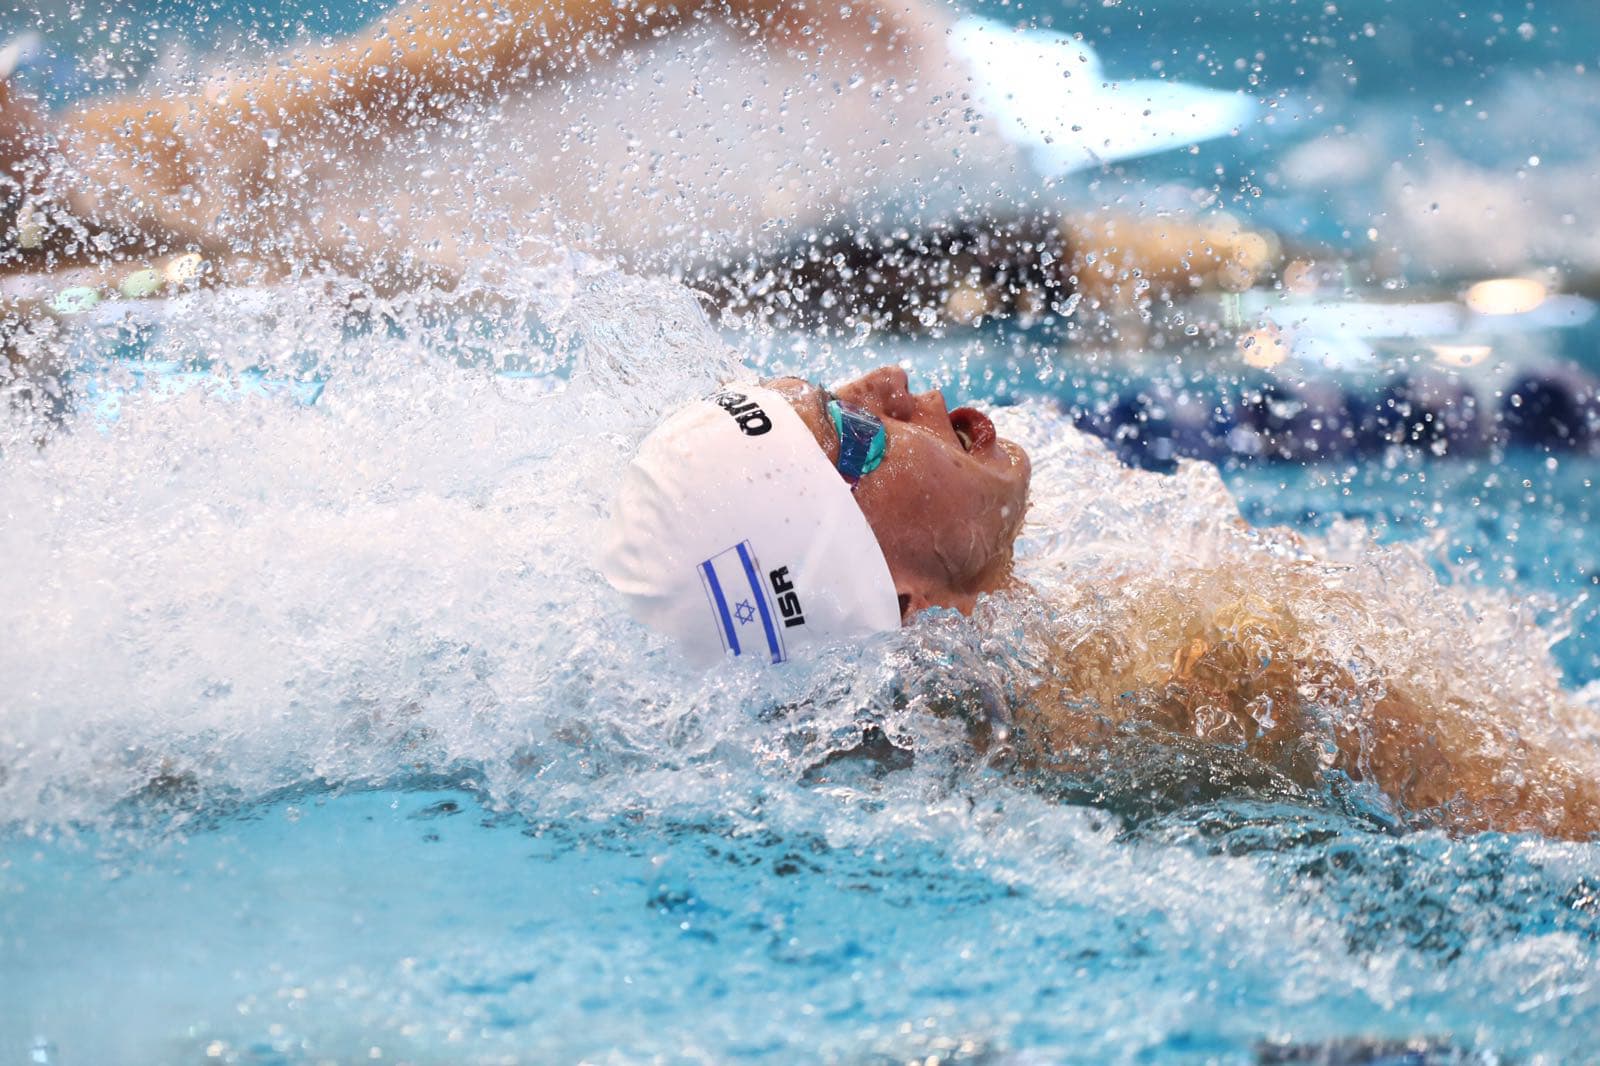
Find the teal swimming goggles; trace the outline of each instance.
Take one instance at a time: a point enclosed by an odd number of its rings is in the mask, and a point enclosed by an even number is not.
[[[867,411],[841,401],[830,392],[823,388],[827,412],[838,436],[840,450],[836,468],[854,491],[861,479],[878,468],[884,459],[887,446],[887,435],[883,422]]]

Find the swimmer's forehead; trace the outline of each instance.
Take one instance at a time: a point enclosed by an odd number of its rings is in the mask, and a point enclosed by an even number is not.
[[[805,406],[823,406],[825,402],[825,393],[819,385],[801,378],[789,376],[762,381],[763,386],[782,395],[794,406],[798,409]]]

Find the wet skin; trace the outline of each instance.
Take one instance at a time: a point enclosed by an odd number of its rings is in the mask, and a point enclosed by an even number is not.
[[[932,605],[969,612],[980,594],[1004,587],[1011,582],[1012,549],[1025,513],[1031,465],[1020,445],[998,438],[987,417],[970,407],[950,411],[940,390],[912,393],[905,371],[885,366],[832,390],[839,401],[866,410],[884,422],[888,444],[882,464],[859,482],[854,495],[881,545],[899,596],[903,620]],[[831,461],[837,463],[839,444],[822,388],[794,377],[768,383],[791,403]]]

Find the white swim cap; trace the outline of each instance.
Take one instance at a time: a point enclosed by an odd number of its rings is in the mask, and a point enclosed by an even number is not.
[[[817,644],[899,628],[900,616],[894,585],[880,546],[849,488],[800,417],[780,394],[754,385],[733,384],[674,413],[645,439],[625,473],[602,552],[601,569],[610,584],[624,595],[632,617],[676,640],[692,659],[706,665],[728,655],[777,662],[801,656]]]

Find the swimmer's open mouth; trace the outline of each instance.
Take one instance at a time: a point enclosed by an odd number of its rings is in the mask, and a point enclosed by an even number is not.
[[[982,451],[996,439],[996,432],[990,419],[981,412],[969,407],[961,407],[949,413],[951,425],[963,448],[969,453]]]

